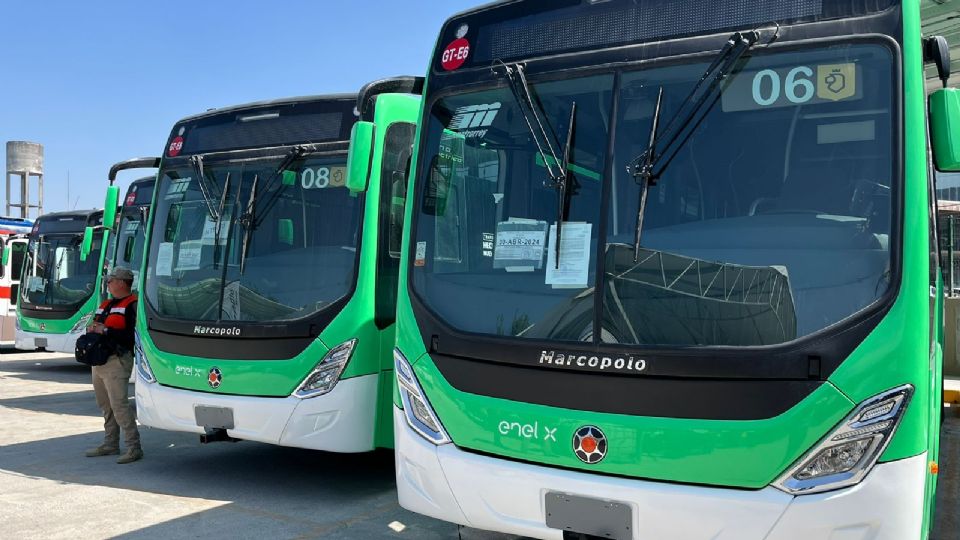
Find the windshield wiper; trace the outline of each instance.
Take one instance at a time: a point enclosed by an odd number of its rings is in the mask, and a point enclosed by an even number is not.
[[[574,194],[576,189],[575,186],[571,191],[571,183],[573,176],[569,169],[571,159],[573,136],[574,136],[576,112],[577,106],[575,100],[571,106],[571,112],[567,135],[563,151],[563,159],[560,172],[561,178],[556,187],[558,191],[558,218],[555,248],[555,268],[559,269],[562,224],[566,218],[570,196]]]
[[[214,227],[214,250],[213,268],[217,269],[221,249],[220,240],[222,225],[222,219],[226,205],[226,201],[230,186],[232,173],[227,171],[223,190],[222,190],[220,202]]]
[[[657,135],[662,99],[663,88],[660,86],[652,122],[652,128],[646,150],[630,162],[627,168],[640,186],[638,213],[636,225],[634,262],[638,261],[644,213],[649,187],[657,182],[667,168],[707,115],[719,98],[719,93],[708,105],[708,101],[727,76],[733,74],[733,68],[742,57],[759,39],[759,33],[754,31],[743,33],[737,32],[730,36],[721,50],[697,82],[680,107],[668,123],[662,134]],[[701,93],[701,87],[708,81],[708,86]]]
[[[264,192],[268,192],[274,185],[277,179],[281,177],[283,172],[295,161],[309,152],[313,148],[303,145],[296,145],[288,152],[265,184]],[[264,203],[262,210],[250,213],[266,217],[269,212],[279,199],[286,187],[281,180],[281,184],[276,190],[272,196]],[[261,225],[261,221],[251,221],[250,224],[253,229]],[[252,193],[252,198],[254,206],[256,205],[256,195]]]
[[[252,234],[255,228],[256,215],[257,187],[258,187],[259,175],[255,175],[252,184],[249,198],[248,199],[246,210],[240,217],[238,221],[244,229],[244,233],[241,246],[241,252],[239,273],[242,277],[245,269],[245,262],[247,258],[249,246]]]
[[[565,217],[570,184],[571,174],[568,169],[570,157],[576,107],[576,102],[572,104],[570,121],[562,161],[555,147],[557,136],[551,126],[549,135],[546,128],[550,125],[545,119],[546,115],[531,93],[525,74],[524,66],[520,63],[508,64],[501,62],[508,84],[544,164],[549,179],[545,186],[557,189],[558,205],[555,266],[559,269],[560,241],[563,221]],[[498,73],[495,65],[492,69],[494,75]],[[554,169],[555,164],[560,170]]]
[[[195,173],[198,177],[198,184],[210,217],[213,221],[218,221],[221,217],[214,207],[213,199],[211,193],[211,187],[207,182],[203,162],[203,157],[200,155],[194,155],[190,157],[190,161]]]
[[[639,262],[639,255],[643,220],[649,187],[654,180],[652,171],[654,162],[654,154],[656,147],[656,135],[660,118],[663,92],[662,85],[658,91],[657,99],[654,110],[647,148],[642,156],[644,161],[634,173],[635,180],[640,183],[640,190],[635,233],[634,254],[634,262]]]

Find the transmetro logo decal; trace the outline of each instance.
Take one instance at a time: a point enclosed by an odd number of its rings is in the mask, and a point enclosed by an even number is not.
[[[575,433],[573,439],[573,450],[577,457],[583,462],[589,464],[595,464],[600,462],[605,456],[607,452],[607,439],[601,430],[595,426],[585,426],[578,429]]]

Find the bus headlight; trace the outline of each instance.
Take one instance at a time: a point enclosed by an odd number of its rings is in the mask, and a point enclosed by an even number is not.
[[[412,368],[399,350],[394,348],[395,371],[403,409],[407,423],[416,432],[435,445],[442,445],[452,442],[429,403],[421,388]]]
[[[93,317],[93,313],[88,313],[80,318],[70,331],[70,333],[77,333],[85,330],[89,324]]]
[[[344,369],[352,356],[357,340],[354,338],[335,347],[327,353],[293,393],[292,395],[302,399],[314,397],[328,393],[335,387]]]
[[[870,471],[891,440],[895,431],[901,420],[914,390],[913,385],[905,385],[877,395],[863,402],[817,445],[807,453],[774,483],[775,487],[794,495],[817,493],[847,487],[859,483]]]
[[[134,356],[135,366],[139,377],[146,383],[154,383],[156,380],[148,361],[143,351],[140,338],[138,332],[134,332]]]

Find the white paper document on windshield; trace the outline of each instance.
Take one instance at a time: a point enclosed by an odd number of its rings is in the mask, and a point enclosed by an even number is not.
[[[42,277],[38,276],[28,276],[28,291],[33,292],[39,292],[45,289],[47,280]]]
[[[502,268],[509,272],[531,272],[542,268],[546,239],[547,223],[544,221],[512,218],[507,221],[497,223],[493,268]]]
[[[172,276],[173,264],[173,243],[167,242],[159,244],[156,266],[156,275],[161,276],[168,277]]]
[[[201,238],[203,245],[214,245],[216,240],[216,221],[212,219],[208,216],[205,220]],[[219,239],[219,243],[221,246],[226,245],[227,239],[226,237],[227,221],[226,219],[221,226],[221,230]]]
[[[207,217],[205,220],[201,238],[204,245],[215,245],[216,227],[216,222]]]
[[[561,233],[559,268],[556,263],[556,241],[557,229],[556,224],[550,226],[545,283],[555,288],[583,288],[587,286],[588,278],[592,224],[580,222],[564,222]]]
[[[176,271],[196,270],[200,268],[202,248],[202,241],[191,240],[193,241],[185,241],[180,244],[177,262],[178,262]]]

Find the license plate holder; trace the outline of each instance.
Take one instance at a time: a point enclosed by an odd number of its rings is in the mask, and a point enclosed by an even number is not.
[[[209,429],[235,429],[233,410],[232,408],[200,405],[195,405],[194,408],[196,424],[201,427]]]
[[[46,338],[34,338],[34,347],[39,349],[40,348],[45,348],[48,346],[48,342]]]
[[[545,520],[548,527],[561,530],[619,540],[631,540],[633,536],[633,527],[632,510],[629,504],[557,492],[547,492],[545,496]]]

